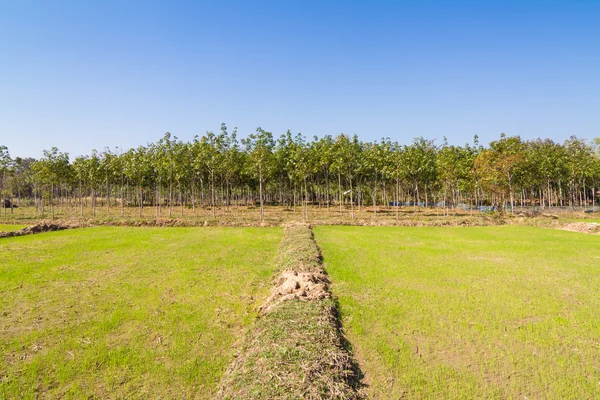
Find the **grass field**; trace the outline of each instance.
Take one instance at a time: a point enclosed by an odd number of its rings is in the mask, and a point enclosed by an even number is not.
[[[19,230],[26,227],[28,225],[23,225],[7,224],[9,225],[4,224],[0,224],[0,232],[5,232]]]
[[[315,227],[315,235],[323,253],[326,268],[333,282],[332,290],[339,298],[344,327],[365,375],[372,398],[600,398],[600,270],[600,237],[577,233],[516,226],[472,228],[325,227]]]
[[[254,307],[266,297],[271,286],[275,255],[282,233],[281,228],[132,228],[102,227],[55,232],[0,240],[0,398],[128,398],[213,398],[220,378],[232,357],[232,346],[254,319]]]

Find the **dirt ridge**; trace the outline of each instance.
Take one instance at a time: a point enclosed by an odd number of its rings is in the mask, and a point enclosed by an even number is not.
[[[41,233],[46,232],[56,231],[76,228],[80,226],[76,225],[57,222],[45,221],[41,221],[33,225],[14,231],[0,232],[0,238],[13,237],[22,236]]]
[[[600,234],[600,224],[593,222],[572,222],[559,226],[558,229],[568,231],[585,233],[590,234]]]
[[[350,347],[343,334],[337,306],[329,289],[329,280],[321,262],[321,255],[313,236],[310,226],[305,224],[286,225],[277,260],[281,273],[275,280],[275,284],[270,296],[260,308],[259,316],[247,334],[238,354],[222,378],[218,399],[363,399],[360,368],[351,356]]]
[[[330,298],[331,294],[328,289],[328,285],[329,281],[327,277],[324,273],[314,272],[300,272],[292,270],[285,270],[280,276],[276,286],[267,300],[259,309],[262,313],[267,313],[275,306],[284,301],[295,299],[303,301],[316,300]]]

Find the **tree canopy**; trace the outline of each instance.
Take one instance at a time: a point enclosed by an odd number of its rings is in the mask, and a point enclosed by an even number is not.
[[[7,148],[0,145],[0,193],[4,199],[33,202],[42,213],[48,205],[53,213],[55,204],[84,207],[89,198],[93,214],[99,200],[108,208],[119,205],[121,209],[128,206],[147,207],[167,207],[171,216],[177,206],[184,208],[209,207],[215,217],[218,210],[225,212],[233,205],[257,205],[263,218],[266,205],[303,208],[303,215],[308,218],[310,204],[322,207],[338,206],[340,214],[347,211],[352,217],[356,208],[372,207],[375,214],[379,206],[390,207],[435,205],[449,209],[460,207],[495,206],[499,209],[513,210],[515,206],[562,207],[590,207],[596,205],[600,178],[599,139],[590,142],[573,136],[561,144],[548,139],[527,140],[502,134],[487,146],[480,145],[476,136],[473,143],[458,146],[419,137],[404,145],[387,138],[370,142],[345,134],[308,139],[301,134],[288,131],[277,137],[260,127],[240,141],[236,129],[230,132],[224,123],[219,133],[209,132],[186,143],[168,132],[156,142],[130,149],[96,151],[70,159],[69,155],[55,148],[45,151],[40,160],[12,158]]]

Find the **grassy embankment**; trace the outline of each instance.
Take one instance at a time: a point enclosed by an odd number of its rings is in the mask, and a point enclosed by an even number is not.
[[[323,273],[320,254],[310,229],[306,225],[287,226],[279,249],[278,268],[282,273],[264,312],[249,331],[236,359],[223,378],[219,399],[332,399],[341,400],[360,399],[360,374],[348,351],[347,344],[341,333],[335,301],[331,299],[327,284],[327,278]]]
[[[597,236],[528,227],[506,226],[475,228],[316,227],[315,235],[324,256],[326,270],[331,276],[333,293],[338,296],[347,337],[353,345],[373,398],[596,398],[600,397],[600,275],[600,240]]]
[[[55,232],[23,237],[0,239],[0,398],[69,397],[73,398],[92,397],[214,398],[218,383],[233,354],[232,346],[255,317],[255,307],[267,297],[274,268],[274,258],[282,233],[281,229],[233,228],[132,228],[102,227]]]

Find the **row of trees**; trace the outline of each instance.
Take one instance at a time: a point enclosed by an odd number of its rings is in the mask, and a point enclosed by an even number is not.
[[[600,159],[596,153],[598,141],[592,143],[573,137],[561,144],[548,139],[525,141],[518,137],[501,136],[486,147],[479,144],[476,136],[472,145],[456,146],[416,137],[410,145],[402,145],[388,138],[373,142],[363,142],[356,136],[341,135],[316,138],[309,142],[300,134],[293,135],[290,130],[276,139],[272,133],[259,128],[245,139],[238,140],[236,128],[231,133],[223,123],[219,133],[208,132],[190,142],[184,142],[167,133],[157,142],[131,149],[107,149],[71,159],[56,148],[46,151],[39,160],[11,158],[6,146],[0,146],[0,193],[8,206],[29,202],[36,205],[40,213],[50,212],[53,216],[55,207],[78,208],[82,214],[88,208],[94,216],[98,207],[117,207],[124,216],[126,207],[137,207],[141,216],[144,207],[154,206],[157,216],[167,210],[171,217],[178,207],[185,209],[209,208],[214,216],[237,205],[257,205],[263,219],[265,204],[301,208],[304,216],[308,217],[310,205],[349,212],[353,218],[355,209],[371,207],[375,215],[380,205],[387,207],[437,205],[448,211],[459,205],[473,207],[485,205],[511,210],[517,207],[590,207],[597,203],[597,189],[600,183]]]

